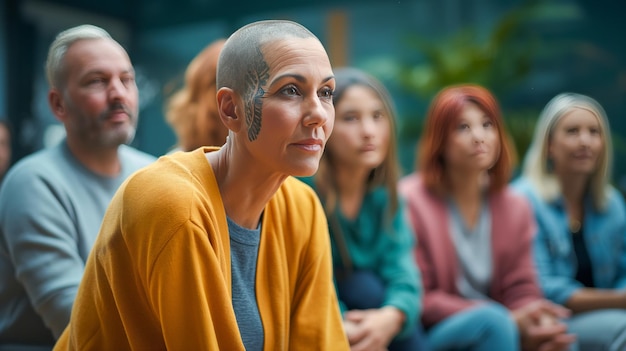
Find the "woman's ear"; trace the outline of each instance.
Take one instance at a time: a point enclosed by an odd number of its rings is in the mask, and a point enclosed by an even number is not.
[[[219,115],[221,120],[228,129],[236,133],[240,130],[245,122],[245,117],[238,115],[243,111],[237,106],[238,99],[238,95],[233,89],[224,87],[218,90],[217,95],[217,102]]]

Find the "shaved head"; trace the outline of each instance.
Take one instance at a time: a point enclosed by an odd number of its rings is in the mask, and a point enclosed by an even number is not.
[[[261,76],[269,69],[261,51],[263,45],[273,41],[288,38],[317,38],[313,33],[303,26],[295,22],[283,20],[269,20],[251,23],[241,28],[231,35],[225,44],[220,55],[217,72],[217,88],[227,87],[232,89],[243,97],[249,88],[250,73],[254,76]]]
[[[291,38],[306,39],[311,38],[320,41],[315,35],[303,26],[295,22],[283,20],[268,20],[251,23],[241,28],[231,35],[224,45],[218,61],[217,74],[217,88],[230,88],[243,99],[245,106],[246,123],[248,130],[248,137],[251,141],[256,139],[261,128],[261,117],[262,99],[265,93],[264,89],[270,74],[270,68],[262,52],[263,46],[276,41]]]

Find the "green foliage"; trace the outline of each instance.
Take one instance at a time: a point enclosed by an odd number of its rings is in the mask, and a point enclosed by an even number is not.
[[[497,21],[492,29],[481,37],[479,26],[467,27],[445,38],[430,39],[414,35],[407,38],[406,47],[414,50],[423,56],[423,61],[398,67],[398,77],[403,87],[425,99],[431,99],[437,91],[446,86],[462,83],[472,83],[479,84],[498,94],[503,94],[520,84],[528,75],[536,58],[547,49],[533,26],[541,21],[555,22],[581,17],[578,9],[572,5],[554,4],[546,1],[530,0],[524,2],[518,7],[508,12]]]
[[[557,4],[549,1],[527,0],[498,19],[491,29],[485,28],[484,24],[464,28],[443,38],[428,38],[416,35],[408,36],[405,41],[406,48],[420,59],[406,63],[396,61],[380,60],[371,65],[371,69],[384,76],[394,76],[402,89],[421,101],[430,101],[438,91],[447,86],[462,83],[474,83],[486,87],[501,101],[508,97],[528,76],[537,60],[546,56],[563,54],[565,46],[546,43],[535,29],[539,23],[549,23],[556,26],[560,21],[580,19],[581,15],[579,8],[572,4]],[[521,111],[512,111],[506,106],[502,106],[508,130],[512,137],[519,157],[525,152],[532,137],[533,128],[540,108]],[[403,116],[400,122],[400,138],[414,140],[420,136],[424,116]]]
[[[516,155],[516,159],[519,164],[523,161],[523,157],[532,140],[535,126],[538,115],[537,111],[530,109],[528,110],[518,110],[505,115],[504,118],[507,130],[511,136]]]

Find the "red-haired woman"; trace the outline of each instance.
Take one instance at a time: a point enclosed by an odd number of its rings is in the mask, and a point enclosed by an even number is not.
[[[191,151],[203,146],[222,146],[225,142],[229,131],[220,119],[217,107],[217,100],[216,73],[218,59],[226,39],[217,39],[205,47],[189,64],[185,72],[185,85],[170,97],[166,105],[166,121],[173,129],[177,138],[177,146],[171,151]]]
[[[401,180],[398,189],[407,202],[407,210],[419,244],[416,250],[417,261],[422,274],[424,293],[422,318],[433,350],[565,350],[574,342],[574,336],[566,334],[566,326],[558,320],[567,316],[568,311],[543,299],[537,283],[531,255],[531,241],[536,228],[528,202],[514,193],[507,186],[512,168],[510,152],[498,103],[487,89],[474,85],[459,85],[445,88],[432,101],[419,147],[418,172],[411,174]]]

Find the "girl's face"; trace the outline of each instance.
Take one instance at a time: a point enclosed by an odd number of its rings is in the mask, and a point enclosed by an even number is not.
[[[597,169],[599,160],[604,148],[604,141],[602,136],[600,124],[597,117],[591,112],[585,109],[575,108],[561,117],[553,129],[548,151],[549,157],[553,163],[556,174],[576,174],[591,175]]]
[[[495,163],[499,156],[501,146],[498,131],[491,118],[484,113],[475,103],[467,103],[458,117],[456,123],[451,131],[448,135],[444,151],[445,166],[450,169],[467,172],[476,172],[485,171],[491,168]]]
[[[368,87],[360,85],[354,85],[345,90],[341,99],[335,106],[336,119],[333,133],[327,144],[328,151],[332,156],[336,167],[350,167],[369,171],[379,166],[384,160],[388,152],[391,133],[391,122],[384,104],[375,91]]]

